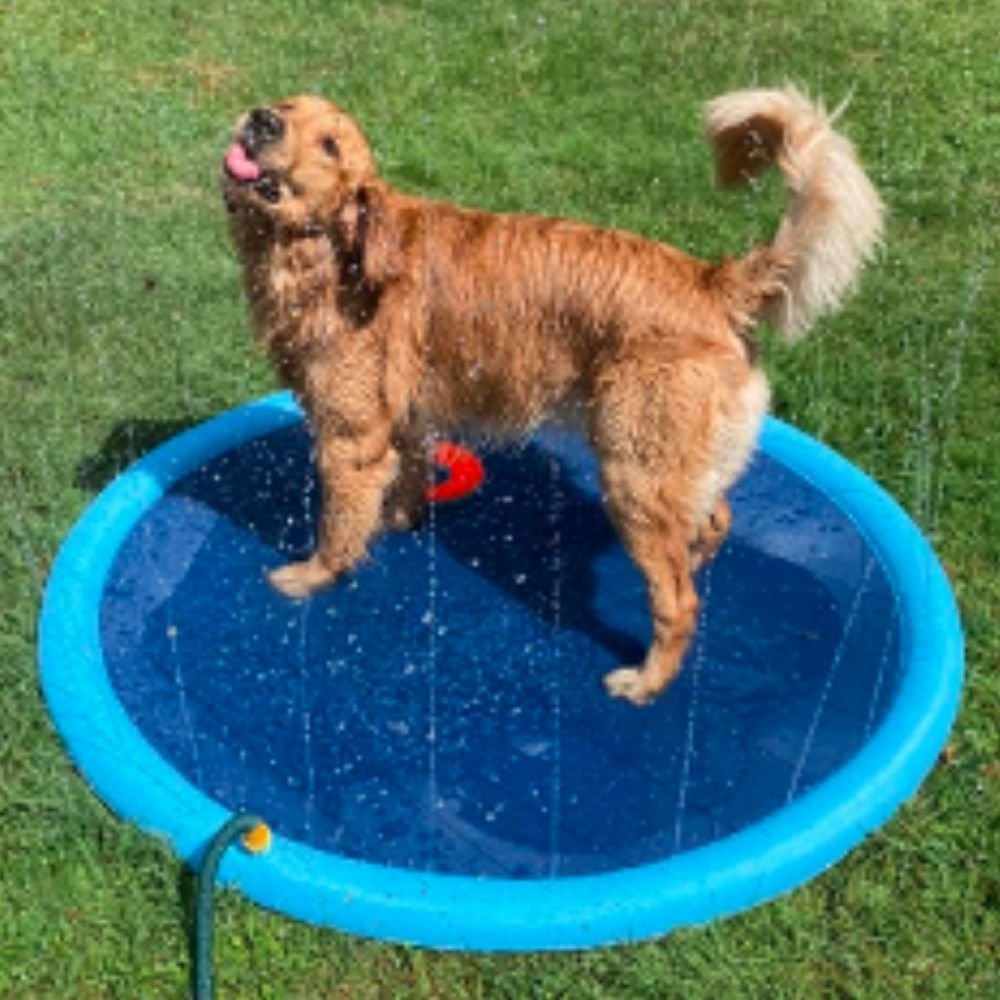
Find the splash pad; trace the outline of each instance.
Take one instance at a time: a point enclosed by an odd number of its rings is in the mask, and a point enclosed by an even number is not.
[[[350,932],[433,947],[490,950],[579,948],[643,939],[743,910],[797,886],[832,864],[913,794],[945,742],[958,704],[962,673],[962,636],[951,590],[929,545],[892,499],[845,460],[786,425],[769,419],[753,464],[732,492],[734,532],[697,581],[703,602],[698,632],[677,682],[653,705],[642,710],[606,697],[602,674],[641,655],[650,631],[642,584],[602,512],[594,460],[579,438],[543,432],[519,450],[482,453],[483,482],[466,452],[453,453],[439,499],[421,532],[382,537],[363,568],[306,603],[286,601],[267,585],[263,571],[309,552],[318,501],[308,434],[292,399],[279,395],[236,409],[173,439],[133,466],[94,500],[61,549],[46,591],[40,630],[41,679],[51,714],[78,768],[116,813],[167,839],[180,856],[195,865],[215,832],[238,810],[259,812],[275,833],[268,854],[229,853],[220,876],[266,907]]]

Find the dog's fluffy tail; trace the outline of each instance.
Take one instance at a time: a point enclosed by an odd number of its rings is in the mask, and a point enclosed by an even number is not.
[[[774,163],[780,169],[792,200],[771,245],[755,251],[741,262],[744,277],[757,287],[748,312],[768,319],[787,341],[801,337],[821,314],[834,310],[854,284],[860,269],[880,245],[884,212],[880,198],[859,163],[851,143],[831,127],[841,109],[831,115],[792,87],[780,89],[739,91],[716,98],[706,106],[706,128],[715,150],[719,180],[727,186],[745,183]]]

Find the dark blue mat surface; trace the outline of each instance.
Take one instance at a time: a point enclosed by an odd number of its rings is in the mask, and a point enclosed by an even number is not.
[[[733,535],[698,581],[704,604],[698,633],[679,679],[657,703],[642,710],[606,697],[602,674],[640,657],[650,633],[642,581],[619,545],[601,506],[592,456],[571,436],[544,434],[521,449],[483,454],[487,480],[473,497],[436,508],[431,522],[415,534],[384,536],[359,571],[309,602],[289,602],[269,588],[263,571],[309,552],[318,502],[307,433],[297,425],[239,445],[175,484],[140,520],[120,547],[104,590],[99,622],[108,674],[123,706],[147,739],[174,768],[231,810],[247,808],[264,815],[277,833],[323,850],[399,868],[526,879],[599,872],[660,860],[743,829],[806,792],[850,758],[878,726],[894,697],[901,671],[896,600],[879,561],[831,500],[782,465],[761,454],[735,489]]]

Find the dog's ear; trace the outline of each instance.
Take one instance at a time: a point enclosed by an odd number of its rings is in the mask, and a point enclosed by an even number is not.
[[[359,187],[342,208],[338,221],[339,239],[346,266],[354,272],[357,279],[374,286],[382,286],[402,271],[402,247],[395,219],[389,203],[392,196],[377,184],[366,184]]]

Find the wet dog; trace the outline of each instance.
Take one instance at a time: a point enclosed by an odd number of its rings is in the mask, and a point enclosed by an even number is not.
[[[401,193],[379,177],[368,144],[354,119],[324,99],[305,95],[256,108],[242,118],[224,160],[223,185],[256,333],[284,381],[301,400],[314,432],[323,499],[315,553],[270,575],[276,589],[298,599],[330,584],[361,560],[373,535],[384,527],[405,527],[418,521],[427,490],[429,435],[472,427],[492,435],[522,435],[572,401],[586,415],[587,434],[600,462],[605,504],[624,544],[647,581],[654,636],[643,663],[614,670],[603,680],[611,694],[642,704],[663,690],[676,673],[697,623],[698,602],[691,574],[717,550],[731,523],[725,494],[748,460],[768,405],[768,386],[757,361],[752,331],[761,318],[792,339],[841,302],[880,240],[883,206],[852,150],[823,109],[791,88],[730,93],[708,104],[705,121],[722,183],[738,185],[775,163],[789,188],[790,204],[774,238],[738,259],[709,263],[640,236],[537,215],[489,213]]]

